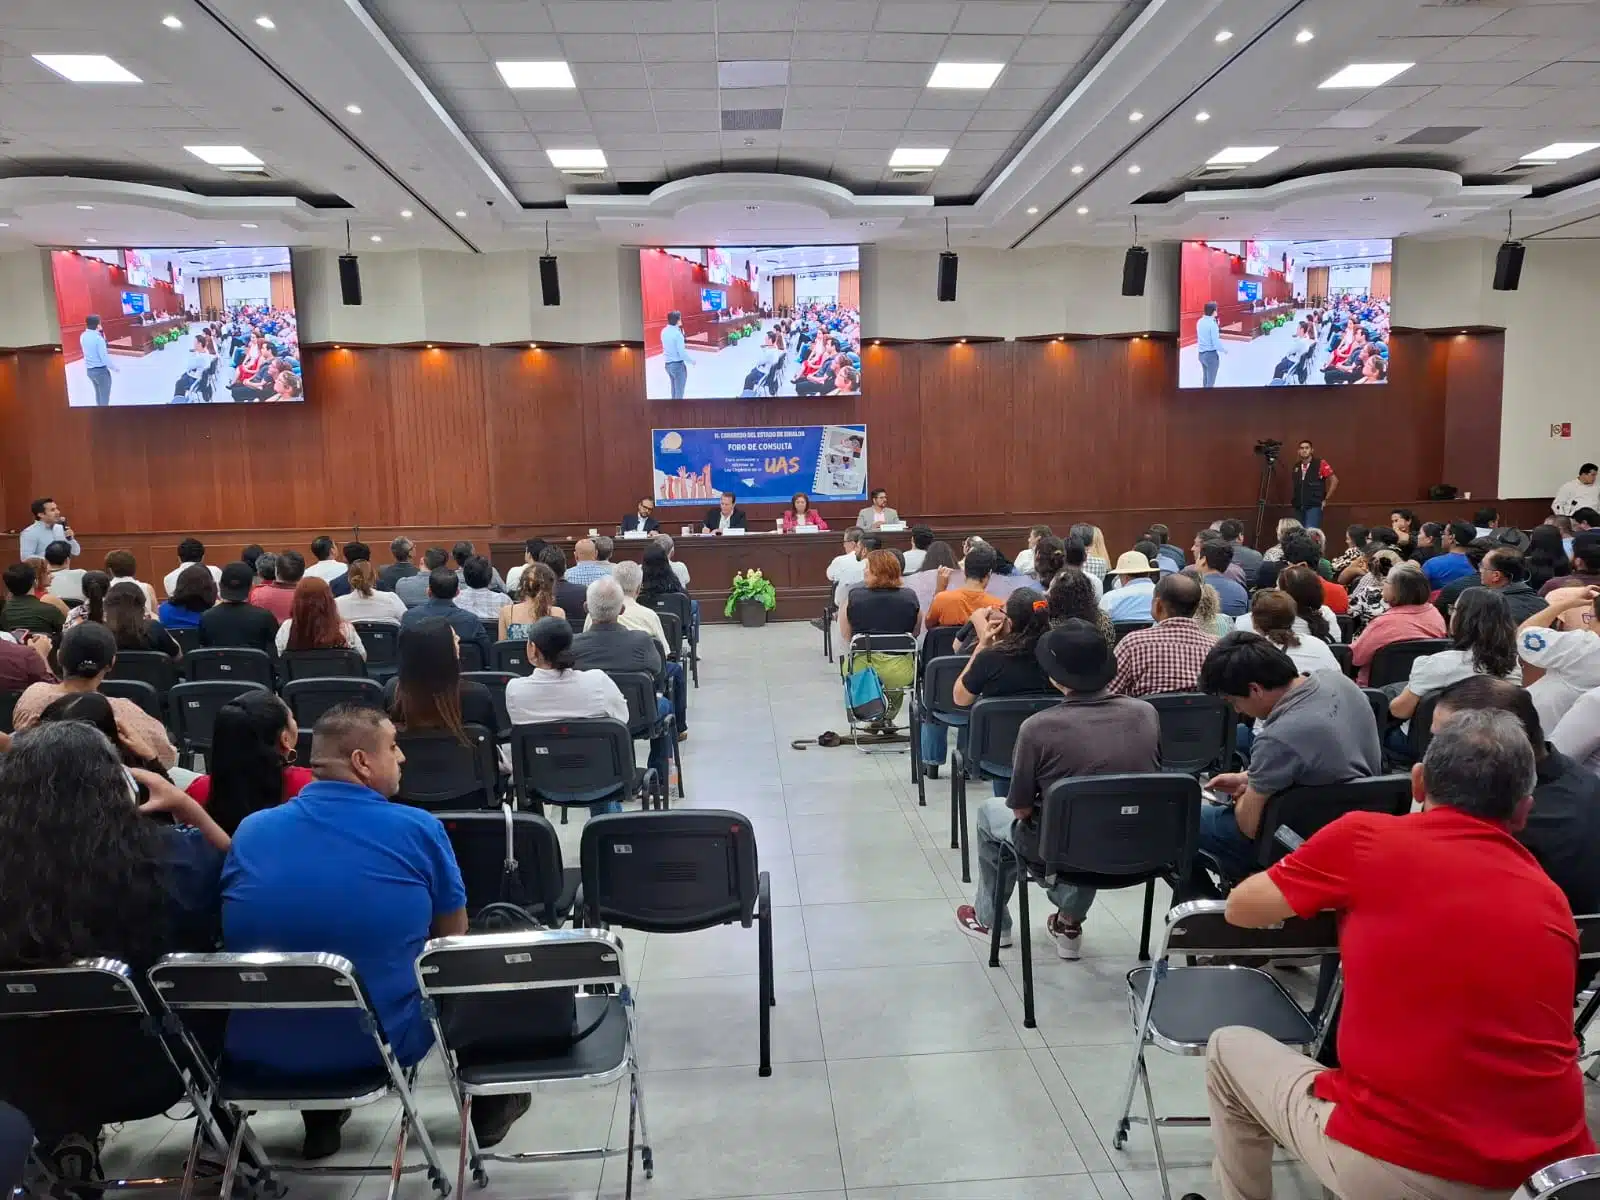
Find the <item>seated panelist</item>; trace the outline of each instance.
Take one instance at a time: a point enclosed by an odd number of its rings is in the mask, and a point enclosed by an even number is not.
[[[625,533],[639,531],[650,533],[659,531],[660,525],[654,516],[655,502],[650,496],[639,499],[635,513],[624,517],[621,523],[621,530]]]
[[[793,533],[796,529],[808,526],[826,532],[829,528],[826,521],[820,514],[813,511],[807,493],[799,492],[792,497],[790,509],[785,511],[782,518],[782,532]]]
[[[897,511],[888,506],[888,492],[882,488],[874,488],[870,494],[870,505],[859,512],[856,523],[859,528],[871,530],[882,526],[900,523],[901,519]]]
[[[720,533],[732,529],[744,530],[748,527],[745,511],[736,507],[734,493],[725,491],[721,494],[719,506],[708,510],[702,525],[702,533]]]

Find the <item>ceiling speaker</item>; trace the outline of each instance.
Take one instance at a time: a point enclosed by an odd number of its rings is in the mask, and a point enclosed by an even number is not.
[[[1126,297],[1139,297],[1144,295],[1148,261],[1148,250],[1141,246],[1132,246],[1126,252],[1124,262],[1121,294]]]
[[[358,260],[357,256],[349,253],[339,256],[338,264],[342,304],[348,306],[358,306],[362,304],[362,288]]]
[[[937,279],[937,299],[941,302],[955,302],[957,289],[958,255],[953,251],[940,252]]]
[[[539,269],[543,306],[559,306],[561,302],[557,260],[555,256],[547,254],[539,257]]]
[[[1515,291],[1518,287],[1525,254],[1525,246],[1519,242],[1509,241],[1502,244],[1497,251],[1492,289],[1500,291]]]

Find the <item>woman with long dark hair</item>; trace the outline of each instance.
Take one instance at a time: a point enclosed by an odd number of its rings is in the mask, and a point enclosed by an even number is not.
[[[1390,702],[1390,714],[1403,720],[1411,717],[1420,700],[1477,673],[1521,683],[1521,672],[1517,646],[1517,627],[1505,598],[1493,589],[1480,587],[1464,590],[1454,605],[1450,621],[1451,649],[1415,659],[1406,688]]]
[[[318,577],[307,575],[300,580],[295,587],[289,620],[283,622],[278,631],[276,645],[280,655],[286,651],[347,648],[355,651],[365,660],[365,648],[351,623],[341,618],[328,583]]]
[[[106,571],[90,570],[84,573],[81,583],[83,602],[72,609],[63,627],[64,632],[85,621],[104,623],[104,603],[112,584],[112,578]],[[145,600],[141,589],[141,604]]]
[[[1570,573],[1571,566],[1560,530],[1555,525],[1542,524],[1530,531],[1530,546],[1526,560],[1529,572],[1528,585],[1536,592],[1552,579],[1564,577]],[[84,586],[87,596],[88,578],[86,574]]]
[[[461,678],[458,635],[443,617],[427,619],[401,632],[398,648],[398,675],[385,686],[385,704],[397,729],[408,732],[443,731],[451,734],[463,745],[471,745],[463,726],[473,723],[493,732],[498,724],[491,695],[486,685]]]
[[[1018,588],[1008,597],[1004,610],[986,609],[974,612],[973,623],[977,636],[977,648],[953,687],[955,704],[968,708],[982,696],[1050,693],[1050,684],[1035,658],[1035,648],[1039,639],[1051,626],[1049,603],[1044,594],[1033,588]]]
[[[943,540],[936,540],[929,544],[920,567],[906,581],[906,586],[916,595],[921,613],[925,618],[934,597],[940,589],[941,567],[954,571],[958,561],[951,546]]]
[[[685,592],[684,588],[673,570],[665,550],[659,545],[653,543],[644,550],[641,564],[642,578],[638,599],[647,605],[655,596]]]
[[[1297,565],[1283,570],[1278,577],[1277,586],[1294,600],[1297,610],[1297,620],[1303,622],[1306,630],[1313,637],[1325,643],[1333,643],[1339,640],[1336,622],[1331,620],[1323,602],[1325,595],[1319,576],[1309,566]]]
[[[1056,574],[1069,563],[1069,548],[1067,542],[1052,535],[1043,536],[1036,544],[1033,553],[1033,575],[1038,581],[1038,590],[1043,594],[1047,591]],[[1086,549],[1081,542],[1076,542],[1077,566],[1081,569],[1086,561],[1087,554]]]
[[[261,809],[272,807],[296,796],[313,778],[311,770],[295,764],[299,729],[287,705],[275,695],[263,690],[244,693],[220,707],[215,717],[212,745],[206,756],[210,773],[194,780],[186,790],[231,837],[246,817]]]
[[[102,608],[102,620],[114,637],[118,650],[162,652],[175,660],[182,658],[181,648],[161,623],[148,619],[142,590],[134,583],[118,582],[106,592]]]
[[[177,577],[171,596],[159,606],[158,615],[163,628],[198,628],[200,616],[216,604],[218,597],[216,581],[207,567],[197,563],[184,568]]]

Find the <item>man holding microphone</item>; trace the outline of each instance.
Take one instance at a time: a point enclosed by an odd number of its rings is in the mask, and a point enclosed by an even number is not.
[[[65,541],[70,546],[72,557],[81,555],[81,549],[55,501],[50,496],[34,500],[31,509],[35,521],[21,531],[19,559],[43,558],[48,545],[55,541]]]

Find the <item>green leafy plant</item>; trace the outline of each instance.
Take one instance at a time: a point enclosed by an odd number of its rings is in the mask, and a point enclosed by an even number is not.
[[[733,578],[728,599],[725,606],[724,615],[731,618],[740,600],[759,600],[766,610],[771,611],[776,606],[776,594],[774,586],[763,574],[759,568],[752,568],[744,572],[735,574]]]

